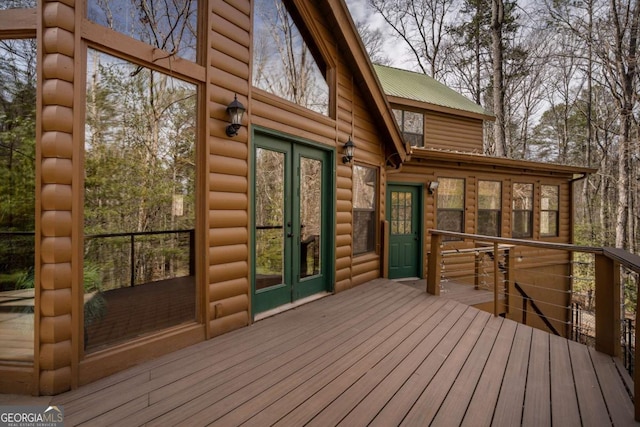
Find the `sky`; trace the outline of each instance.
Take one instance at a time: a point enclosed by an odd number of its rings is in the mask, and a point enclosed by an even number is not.
[[[391,65],[398,68],[411,69],[411,68],[406,62],[403,66],[403,60],[401,55],[398,55],[398,45],[396,39],[389,34],[385,28],[385,23],[383,18],[378,14],[373,12],[367,5],[367,0],[346,0],[347,5],[354,21],[354,22],[363,21],[369,24],[372,29],[377,28],[381,28],[386,38],[385,49],[386,54],[391,61]]]

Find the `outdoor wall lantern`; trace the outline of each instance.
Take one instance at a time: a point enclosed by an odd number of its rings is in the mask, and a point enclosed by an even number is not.
[[[434,194],[436,190],[437,190],[439,186],[439,182],[437,181],[433,181],[428,183],[428,190],[429,194]]]
[[[351,137],[349,137],[348,141],[344,144],[343,149],[343,163],[348,164],[346,163],[350,163],[353,160],[354,156],[355,149],[356,147],[354,143],[351,139]]]
[[[237,100],[237,94],[236,94],[233,101],[227,106],[226,111],[229,116],[230,120],[230,124],[226,128],[226,132],[227,136],[232,137],[237,135],[240,127],[241,127],[243,115],[246,110],[244,106]]]

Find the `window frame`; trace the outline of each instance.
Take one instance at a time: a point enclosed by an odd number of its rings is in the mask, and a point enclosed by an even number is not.
[[[436,190],[436,228],[440,230],[447,231],[460,232],[465,233],[465,217],[466,195],[466,178],[454,177],[438,177],[439,185],[438,190]],[[461,208],[440,208],[440,193],[442,190],[442,180],[456,180],[462,182],[462,204]],[[440,228],[440,214],[448,212],[460,212],[460,230],[455,230]],[[460,240],[462,239],[444,236],[442,240]]]
[[[94,50],[101,54],[105,54],[134,65],[154,71],[195,86],[196,95],[196,120],[194,145],[195,171],[194,175],[195,195],[193,208],[195,213],[194,226],[196,236],[201,226],[203,207],[206,203],[205,198],[198,190],[204,183],[205,178],[203,174],[204,166],[202,155],[205,132],[202,126],[207,121],[206,88],[207,83],[205,62],[207,46],[202,42],[202,38],[198,36],[195,61],[174,56],[153,46],[122,33],[94,22],[85,15],[82,19],[81,43],[79,49],[79,57],[83,65],[83,71],[77,81],[83,94],[81,108],[86,109],[86,92],[89,51]],[[204,1],[198,0],[196,24],[200,35],[206,26],[207,19],[207,6]],[[189,325],[201,324],[205,323],[206,311],[199,303],[197,297],[194,301],[194,316]],[[192,276],[195,276],[196,296],[201,293],[200,277],[203,266],[195,256]],[[85,159],[86,142],[85,126],[86,118],[83,113],[80,128],[81,162]],[[86,242],[84,225],[82,225],[79,258],[84,259],[83,253]],[[149,333],[149,337],[165,336],[167,328],[160,328]],[[93,353],[81,348],[79,360],[90,360]],[[86,178],[83,174],[79,181],[81,194],[85,192]],[[78,211],[81,218],[85,217],[84,199],[79,205]],[[197,253],[201,248],[202,243],[196,237],[193,241]],[[129,346],[134,342],[128,339],[117,345]],[[84,313],[78,322],[84,329]],[[114,344],[109,344],[108,349],[114,348]],[[85,294],[83,289],[81,297]]]
[[[424,129],[425,123],[425,117],[424,113],[411,110],[407,110],[400,108],[393,108],[394,116],[398,125],[400,129],[404,140],[409,143],[413,147],[424,148],[425,144],[425,133]],[[405,131],[405,122],[406,124],[405,113],[410,113],[420,115],[422,119],[422,133],[417,133],[413,132]],[[419,145],[415,145],[411,144],[413,137],[419,137],[420,143]],[[398,123],[398,117],[396,116],[396,112],[400,113],[400,120]],[[410,137],[411,138],[407,138],[406,135]]]
[[[540,237],[559,237],[559,225],[560,203],[560,186],[552,184],[540,184],[540,211],[539,215],[540,227]],[[546,197],[543,197],[545,187],[551,188],[555,188],[556,195],[555,200],[555,209],[551,208],[543,208],[543,201]],[[555,218],[552,218],[553,216],[547,218],[548,225],[552,223],[551,219],[553,219],[553,223],[555,226],[555,232],[543,232],[544,217],[551,214],[555,214]]]
[[[285,0],[271,0],[281,2],[292,21],[308,52],[312,58],[313,66],[318,70],[321,77],[326,86],[326,111],[322,111],[309,107],[269,89],[261,87],[253,80],[255,76],[256,48],[251,41],[251,54],[249,66],[251,71],[250,86],[257,93],[263,93],[269,98],[277,99],[279,103],[283,101],[303,110],[334,121],[337,116],[337,88],[335,72],[336,66],[329,49],[322,43],[322,37],[308,25],[307,19],[309,12],[305,10],[305,2],[292,8],[292,3]],[[258,33],[257,22],[255,18],[251,24],[251,32],[254,36]],[[251,9],[252,15],[256,15],[257,2],[252,2]]]
[[[484,235],[496,237],[502,237],[502,212],[503,208],[502,204],[503,200],[503,185],[502,181],[498,180],[482,179],[477,180],[477,194],[478,204],[477,202],[476,229],[477,233],[480,234],[480,216],[481,212],[487,212],[495,214],[497,213],[496,226],[496,235],[488,234],[484,234]],[[482,209],[480,206],[480,183],[493,183],[498,184],[498,188],[499,192],[498,197],[498,209]]]
[[[535,192],[534,194],[535,187],[533,183],[521,182],[514,182],[512,185],[512,218],[511,237],[514,238],[533,238],[534,214],[533,216],[534,208],[534,202]],[[515,193],[514,189],[516,185],[530,186],[531,188],[529,193],[530,205],[530,209],[517,209],[514,207],[516,199],[513,195]],[[527,223],[529,232],[525,234],[517,233],[515,232],[516,216],[519,213],[528,213]]]

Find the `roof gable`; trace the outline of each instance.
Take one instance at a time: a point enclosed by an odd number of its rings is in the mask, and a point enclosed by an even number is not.
[[[407,149],[394,117],[388,100],[381,85],[368,55],[344,0],[326,0],[318,3],[320,7],[327,12],[326,16],[333,25],[338,42],[354,76],[354,80],[358,85],[367,101],[371,113],[379,119],[380,129],[385,134],[383,138],[387,145],[387,150],[398,154],[400,161],[404,161],[407,157]],[[290,0],[296,3],[305,0]]]
[[[441,83],[431,77],[424,74],[414,72],[375,64],[374,68],[385,92],[386,96],[401,98],[415,101],[426,104],[424,109],[429,109],[427,105],[433,105],[459,111],[461,113],[469,113],[482,116],[487,119],[493,118],[492,114],[479,105],[452,89]]]

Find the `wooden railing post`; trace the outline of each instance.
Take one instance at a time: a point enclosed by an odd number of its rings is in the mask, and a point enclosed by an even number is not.
[[[442,240],[442,236],[438,234],[431,234],[431,249],[428,258],[427,287],[427,293],[438,296],[440,292],[441,258],[441,253],[440,248]]]
[[[612,356],[620,356],[620,313],[621,309],[620,300],[620,267],[618,263],[606,256],[601,254],[595,254],[595,292],[596,302],[595,313],[596,328],[595,346],[596,350]]]
[[[498,242],[494,242],[493,249],[494,247],[493,261],[494,259],[494,273],[493,294],[494,292],[493,305],[494,309],[493,312],[494,316],[498,316],[498,286],[500,273],[499,264],[499,246]]]
[[[638,307],[640,307],[637,302],[640,302],[640,292],[637,292],[636,301],[635,326],[636,327],[635,331],[634,354],[633,356],[636,360],[634,368],[634,374],[633,378],[634,382],[634,397],[635,395],[634,403],[635,421],[640,421],[640,368],[637,363],[636,352],[639,347],[640,343],[640,339],[638,331],[638,327],[640,318]]]
[[[506,269],[504,277],[505,307],[505,313],[509,314],[510,308],[510,299],[511,291],[513,288],[513,283],[515,275],[515,270],[514,255],[515,247],[505,249],[505,267]]]
[[[474,289],[479,291],[480,287],[480,278],[482,261],[484,254],[480,252],[476,252],[474,256]]]

